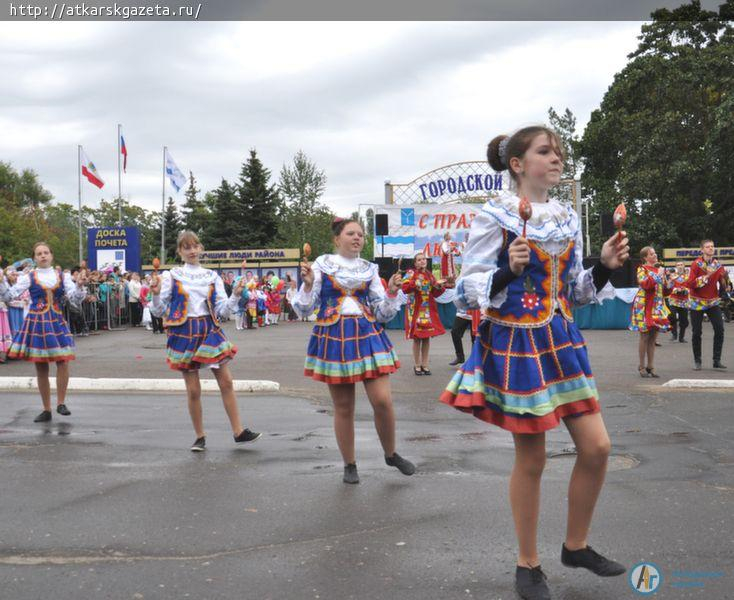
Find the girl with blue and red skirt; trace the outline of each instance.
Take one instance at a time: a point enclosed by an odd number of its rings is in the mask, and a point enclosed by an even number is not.
[[[405,476],[415,473],[415,466],[395,452],[395,420],[389,376],[399,368],[398,358],[380,322],[390,321],[400,309],[401,301],[397,294],[401,283],[401,276],[398,272],[389,279],[387,295],[380,280],[377,266],[359,257],[364,244],[364,232],[359,222],[352,220],[336,220],[332,227],[337,253],[319,256],[312,264],[305,262],[301,265],[302,285],[293,300],[293,308],[302,317],[308,317],[318,308],[316,324],[309,342],[305,364],[305,375],[328,385],[334,406],[334,425],[337,442],[345,464],[343,482],[351,484],[359,483],[355,455],[354,432],[355,384],[362,381],[374,412],[375,425],[384,451],[386,465],[397,467]]]
[[[56,363],[57,405],[56,410],[59,415],[68,416],[72,413],[65,404],[69,377],[68,362],[75,359],[74,341],[63,315],[62,305],[65,298],[79,304],[86,294],[83,288],[84,278],[75,283],[69,274],[53,267],[53,255],[49,245],[44,242],[37,242],[33,249],[33,258],[37,266],[26,273],[8,272],[4,278],[0,278],[0,295],[6,303],[15,300],[28,290],[31,298],[30,308],[21,328],[15,334],[7,356],[11,359],[27,360],[35,364],[37,382],[44,409],[33,422],[46,422],[52,419],[49,375],[50,363]]]
[[[546,456],[545,433],[564,421],[578,452],[569,487],[567,532],[560,556],[564,566],[584,567],[601,576],[620,575],[625,567],[596,553],[586,542],[594,508],[604,480],[610,442],[600,411],[599,400],[584,341],[572,318],[571,303],[583,304],[613,297],[613,288],[608,283],[610,272],[622,265],[629,255],[626,234],[610,238],[602,247],[600,264],[583,271],[582,235],[577,214],[568,206],[549,197],[548,190],[559,183],[564,163],[558,134],[541,126],[523,128],[510,137],[500,135],[488,145],[489,164],[497,171],[508,170],[518,193],[505,192],[486,202],[473,221],[454,301],[461,310],[481,309],[484,317],[470,356],[452,379],[440,400],[514,434],[515,460],[510,481],[510,500],[519,547],[515,586],[522,598],[536,600],[551,598],[537,551],[537,532],[540,502],[540,482]],[[527,197],[533,208],[526,235],[519,213],[520,198]]]
[[[189,412],[196,435],[191,451],[200,452],[205,450],[206,436],[203,425],[199,371],[203,366],[211,368],[220,389],[222,399],[236,443],[254,442],[262,435],[242,426],[230,371],[226,364],[236,355],[237,349],[226,337],[220,325],[220,319],[225,318],[236,308],[246,282],[242,278],[228,299],[221,277],[214,271],[200,267],[199,258],[203,248],[197,235],[190,231],[181,231],[177,241],[177,251],[185,265],[164,272],[162,276],[154,275],[150,287],[152,294],[151,313],[157,317],[162,317],[167,334],[167,362],[170,368],[182,373],[186,386]]]

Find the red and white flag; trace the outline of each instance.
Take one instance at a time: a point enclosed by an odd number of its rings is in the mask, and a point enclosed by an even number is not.
[[[101,189],[104,185],[104,182],[99,175],[94,164],[87,156],[83,150],[81,150],[81,174],[86,177],[89,182]]]
[[[124,137],[120,134],[120,151],[124,158],[123,163],[123,172],[127,173],[126,172],[127,159],[128,155],[127,149],[125,143]]]

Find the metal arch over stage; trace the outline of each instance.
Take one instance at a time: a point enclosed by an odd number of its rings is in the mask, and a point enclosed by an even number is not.
[[[388,180],[384,185],[385,204],[372,206],[374,214],[392,212],[386,207],[393,206],[414,207],[415,211],[437,213],[443,212],[436,208],[428,209],[427,205],[455,205],[456,221],[447,215],[445,222],[440,214],[432,214],[431,218],[435,220],[434,236],[450,230],[452,225],[460,229],[469,227],[470,219],[462,219],[460,215],[462,211],[466,214],[473,212],[475,207],[460,205],[474,205],[483,203],[496,194],[509,188],[509,177],[506,173],[493,171],[485,159],[455,163],[443,166],[426,173],[407,183],[395,184]],[[412,217],[400,214],[400,231],[395,231],[394,218],[389,227],[391,234],[375,235],[375,254],[385,252],[391,255],[406,252],[411,242],[409,228],[413,226]],[[559,182],[560,199],[571,203],[582,220],[582,227],[585,231],[585,255],[590,256],[588,205],[584,204],[587,209],[585,216],[582,210],[580,175],[570,179],[564,179]],[[413,243],[420,242],[420,247],[430,255],[435,255],[437,245],[433,239],[431,245],[420,236],[413,235]],[[425,220],[420,220],[420,228],[425,229]]]
[[[504,174],[493,171],[485,159],[484,161],[470,161],[455,163],[440,167],[404,184],[394,184],[389,181],[385,181],[385,204],[394,204],[398,205],[436,203],[440,204],[455,203],[482,203],[492,195],[505,187]]]

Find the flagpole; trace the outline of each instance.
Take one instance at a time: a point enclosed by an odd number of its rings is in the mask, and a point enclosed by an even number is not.
[[[166,159],[167,147],[164,145],[163,152],[163,165],[162,198],[161,228],[161,242],[160,259],[164,265],[166,261],[165,252],[165,198],[166,176]]]
[[[81,266],[83,258],[82,237],[82,214],[81,209],[82,205],[81,194],[81,158],[82,146],[78,144],[78,213],[79,255],[79,263]]]
[[[121,204],[122,200],[121,191],[121,158],[120,160],[121,152],[121,124],[118,124],[117,139],[117,148],[118,170],[118,226],[122,228],[122,208]]]

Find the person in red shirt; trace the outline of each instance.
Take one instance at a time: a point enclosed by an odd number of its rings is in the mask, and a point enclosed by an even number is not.
[[[713,369],[727,369],[721,362],[721,356],[724,339],[724,329],[722,313],[720,306],[719,285],[723,285],[725,269],[714,257],[715,248],[713,240],[705,239],[701,243],[701,256],[692,262],[688,280],[685,285],[690,289],[689,306],[692,329],[692,347],[694,358],[694,370],[701,370],[702,366],[701,344],[703,316],[707,314],[714,330],[713,351]]]

